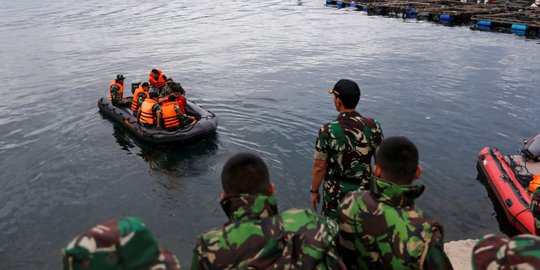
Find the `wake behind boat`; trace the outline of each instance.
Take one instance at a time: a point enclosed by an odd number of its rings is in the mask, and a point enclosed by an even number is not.
[[[167,130],[157,127],[146,127],[138,123],[136,114],[135,116],[130,108],[125,106],[114,106],[108,97],[101,97],[98,101],[98,106],[101,113],[110,118],[130,131],[137,137],[145,141],[153,143],[184,143],[202,138],[207,135],[215,132],[217,128],[218,122],[215,114],[207,110],[188,99],[185,108],[187,115],[195,117],[198,123],[176,130]]]

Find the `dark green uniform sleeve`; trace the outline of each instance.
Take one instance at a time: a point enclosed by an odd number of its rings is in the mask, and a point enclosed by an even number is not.
[[[112,101],[115,103],[118,102],[120,97],[119,96],[119,92],[120,88],[116,85],[113,85],[111,88]]]
[[[177,114],[179,121],[180,125],[179,123],[180,128],[186,127],[187,126],[191,123],[191,119],[184,114],[182,112],[179,107],[180,106],[174,105],[174,108]]]
[[[449,269],[453,269],[449,259],[445,253],[443,249],[443,245],[442,226],[435,225],[433,228],[432,237],[428,247],[427,254],[424,263],[424,269],[443,269],[441,270]]]
[[[137,97],[138,108],[139,107],[140,109],[140,107],[144,101],[146,97],[146,94],[144,93],[139,93]]]
[[[201,241],[200,236],[197,240],[195,248],[193,250],[192,262],[191,269],[193,270],[198,269],[202,269],[202,267],[199,267],[200,257],[201,259],[200,251],[201,245]]]
[[[384,138],[383,132],[382,128],[380,124],[376,119],[375,121],[376,125],[376,129],[373,132],[373,138],[372,143],[373,143],[372,147],[375,149],[379,146]]]

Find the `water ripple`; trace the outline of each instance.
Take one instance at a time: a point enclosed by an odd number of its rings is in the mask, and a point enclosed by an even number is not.
[[[125,0],[112,4],[94,0],[81,2],[20,0],[5,2],[0,10],[0,33],[6,42],[0,43],[0,70],[5,78],[2,92],[6,97],[0,106],[0,152],[5,158],[0,163],[0,258],[5,269],[26,268],[58,269],[57,250],[77,233],[96,223],[118,215],[139,215],[183,262],[189,261],[195,236],[203,230],[223,224],[217,198],[221,190],[218,176],[225,160],[238,151],[256,152],[264,158],[278,187],[277,194],[282,207],[308,207],[308,195],[299,197],[310,183],[315,139],[320,125],[337,117],[332,97],[325,92],[341,77],[358,81],[363,92],[358,111],[380,121],[387,136],[406,135],[418,144],[426,174],[422,181],[428,188],[418,203],[445,225],[447,240],[470,237],[499,230],[483,188],[474,179],[474,160],[478,149],[489,144],[507,152],[516,151],[521,140],[536,132],[533,123],[538,123],[538,107],[533,97],[539,96],[538,60],[529,54],[537,49],[538,44],[508,35],[474,32],[465,27],[445,27],[429,23],[370,16],[362,12],[326,7],[319,1],[228,1],[204,6],[185,1],[159,3]],[[98,98],[107,94],[107,86],[118,72],[127,76],[126,82],[146,79],[149,70],[156,67],[181,82],[191,99],[216,113],[220,124],[216,135],[199,142],[175,148],[163,148],[144,144],[99,114],[95,104]],[[475,224],[482,219],[482,226],[469,227],[462,224]]]

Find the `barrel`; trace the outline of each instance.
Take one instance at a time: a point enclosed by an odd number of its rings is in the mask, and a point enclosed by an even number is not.
[[[488,31],[491,30],[492,23],[491,21],[481,20],[477,22],[477,29],[480,30]]]
[[[440,19],[440,23],[444,25],[449,25],[453,24],[454,20],[454,16],[453,16],[449,14],[441,14],[439,18]]]
[[[528,27],[527,25],[517,24],[512,24],[511,28],[511,32],[517,35],[524,36],[525,36],[527,29],[528,31]]]
[[[414,8],[407,8],[406,11],[406,18],[417,18],[417,16],[418,14],[416,9]]]

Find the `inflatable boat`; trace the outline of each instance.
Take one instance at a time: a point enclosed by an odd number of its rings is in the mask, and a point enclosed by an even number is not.
[[[526,140],[524,146],[518,155],[503,155],[498,149],[491,147],[486,147],[481,150],[478,155],[477,168],[479,177],[484,183],[486,187],[494,196],[505,214],[506,218],[513,227],[522,233],[535,234],[534,218],[530,207],[531,201],[531,195],[535,188],[535,184],[531,182],[535,175],[540,175],[540,133]]]
[[[196,124],[188,126],[184,128],[171,131],[156,127],[146,127],[138,124],[137,119],[129,107],[114,106],[111,102],[108,97],[101,97],[98,101],[98,106],[101,113],[110,118],[130,131],[137,137],[144,141],[160,144],[177,143],[184,143],[202,138],[207,135],[215,132],[217,128],[218,122],[215,114],[209,111],[187,99],[186,110],[186,114],[194,117],[198,120]]]

